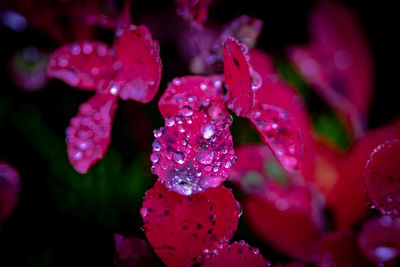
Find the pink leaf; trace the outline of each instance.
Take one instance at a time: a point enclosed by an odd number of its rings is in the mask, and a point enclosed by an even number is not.
[[[361,232],[359,233],[358,240],[359,245],[363,253],[372,261],[376,263],[383,263],[388,262],[393,260],[399,256],[400,248],[400,218],[392,219],[388,216],[383,216],[371,219],[364,224]]]
[[[67,151],[70,162],[77,172],[86,173],[98,160],[102,159],[108,148],[111,138],[111,129],[114,116],[118,106],[117,103],[117,98],[115,95],[98,92],[86,102],[80,105],[78,113],[75,117],[71,119],[70,125],[67,130]]]
[[[387,215],[399,216],[400,210],[400,165],[398,164],[400,161],[400,141],[396,139],[388,141],[378,146],[372,153],[368,162],[364,173],[366,186],[369,198],[376,207],[382,214]]]
[[[158,90],[161,78],[162,64],[161,64],[159,43],[153,39],[147,27],[143,25],[137,27],[133,25],[126,25],[116,33],[118,38],[115,43],[117,59],[120,66],[119,71],[115,79],[115,81],[122,84],[120,94],[121,99],[126,100],[128,99],[135,100],[142,103],[148,103],[153,99]]]
[[[314,245],[314,252],[313,261],[317,263],[317,266],[341,266],[345,267],[360,266],[366,266],[364,267],[375,266],[365,258],[358,246],[357,242],[357,238],[352,229],[347,229],[349,230],[344,231],[328,233],[324,234]]]
[[[10,216],[12,212],[15,208],[17,204],[19,195],[20,187],[20,178],[18,172],[15,168],[8,164],[0,160],[0,227],[5,220]]]
[[[190,196],[184,196],[168,190],[161,182],[156,182],[153,188],[147,191],[145,196],[141,213],[144,223],[143,228],[147,238],[157,254],[167,266],[185,266],[202,261],[202,255],[219,247],[227,245],[236,230],[240,213],[237,203],[232,193],[226,188],[222,186],[209,189],[201,193]]]
[[[292,172],[299,169],[302,156],[303,156],[303,144],[300,131],[292,116],[286,111],[274,106],[268,105],[259,105],[254,108],[248,117],[259,133],[260,133],[263,140],[271,149],[284,167],[286,169]]]
[[[137,238],[131,237],[125,237],[118,234],[114,234],[115,245],[116,249],[114,259],[114,266],[121,267],[125,267],[156,266],[155,258],[152,251],[150,247],[145,240]]]
[[[222,88],[223,77],[219,76],[212,76],[208,77],[202,76],[185,76],[180,78],[174,78],[161,97],[158,104],[159,110],[163,117],[170,116],[177,116],[184,107],[188,107],[196,111],[204,108],[210,105],[214,105],[218,104],[219,109],[226,114],[229,114],[224,105],[222,98],[223,95]]]
[[[242,266],[263,267],[271,265],[266,261],[260,253],[258,249],[250,246],[242,240],[242,241],[233,243],[228,246],[222,248],[205,260],[204,264],[202,264],[202,267],[212,267],[229,266],[236,267]]]
[[[244,192],[243,201],[245,218],[251,230],[263,240],[277,249],[289,255],[299,259],[305,260],[309,260],[311,246],[319,237],[324,224],[322,213],[323,205],[319,196],[319,192],[313,189],[306,184],[297,182],[297,177],[281,168],[276,159],[266,146],[262,145],[248,145],[237,148],[238,161],[232,168],[231,175],[232,181],[238,184]]]
[[[188,107],[184,107],[181,111],[178,116],[166,117],[165,122],[166,127],[154,131],[155,140],[153,143],[153,153],[151,157],[153,165],[152,169],[154,173],[158,175],[160,181],[164,182],[166,187],[179,193],[184,195],[188,195],[203,191],[210,187],[215,187],[219,185],[227,178],[230,168],[235,160],[232,138],[229,128],[232,122],[231,116],[215,110],[214,105],[208,103],[202,111],[195,111]],[[218,117],[213,116],[217,113]]]
[[[312,42],[308,47],[295,47],[289,50],[289,56],[296,66],[316,91],[329,103],[334,107],[348,115],[353,123],[359,124],[359,120],[366,117],[371,98],[373,80],[372,62],[368,45],[358,21],[354,13],[351,9],[339,3],[332,1],[321,1],[316,6],[312,12],[310,18],[310,31]],[[360,125],[355,125],[355,127],[360,127]]]
[[[71,86],[87,90],[95,90],[102,80],[106,80],[113,76],[115,72],[113,66],[115,58],[109,47],[104,43],[97,41],[87,41],[83,42],[69,44],[62,46],[52,53],[48,66],[47,73],[49,77],[60,79]]]
[[[224,62],[223,61],[224,68],[225,82],[228,88],[229,102],[228,107],[234,111],[239,116],[246,116],[253,105],[254,97],[254,93],[253,86],[258,88],[261,83],[260,76],[253,71],[250,66],[246,57],[247,47],[243,44],[239,44],[239,42],[233,38],[229,38],[225,41],[223,50]]]

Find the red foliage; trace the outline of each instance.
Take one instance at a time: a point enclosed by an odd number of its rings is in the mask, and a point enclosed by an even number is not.
[[[307,81],[311,83],[313,87],[327,102],[340,111],[348,115],[355,128],[359,128],[366,117],[370,101],[372,89],[372,64],[369,50],[367,43],[356,18],[352,11],[346,7],[334,1],[321,1],[311,13],[310,22],[310,31],[312,42],[308,47],[295,47],[290,50],[289,55],[291,59]]]
[[[143,228],[147,238],[157,254],[167,266],[187,266],[188,264],[199,263],[202,261],[202,255],[219,247],[227,245],[236,230],[240,213],[237,203],[233,195],[227,188],[220,186],[216,188],[212,188],[200,193],[189,196],[185,196],[169,190],[160,182],[156,182],[153,188],[147,191],[144,200],[141,212],[144,222]]]
[[[235,242],[221,249],[216,253],[207,258],[202,266],[205,267],[217,267],[224,266],[239,267],[243,266],[262,267],[268,266],[271,264],[266,261],[260,253],[258,249],[250,246],[243,241]]]
[[[251,229],[265,241],[281,251],[293,257],[309,261],[311,245],[319,238],[323,225],[321,205],[317,192],[313,190],[306,185],[296,182],[296,178],[283,169],[279,169],[279,165],[273,156],[264,145],[240,147],[237,151],[238,161],[233,167],[232,174],[234,181],[240,181],[241,185],[245,191],[243,202],[245,218]]]
[[[400,248],[400,218],[392,219],[388,216],[383,216],[381,217],[376,217],[366,222],[363,227],[361,232],[359,234],[358,239],[359,245],[363,253],[371,260],[376,263],[381,263],[388,262],[395,259],[399,256]]]
[[[366,167],[364,175],[365,177],[365,182],[369,198],[378,210],[385,215],[399,216],[400,210],[400,165],[398,164],[400,161],[400,141],[396,139],[388,141],[378,146],[372,153]]]
[[[353,231],[349,229],[344,231],[329,233],[324,234],[314,245],[314,252],[313,261],[317,263],[317,266],[341,266],[345,267],[362,266],[373,266],[373,264],[366,259],[362,253],[358,246],[357,239]]]
[[[248,117],[261,136],[264,142],[270,147],[285,169],[289,171],[295,171],[300,169],[300,163],[303,156],[303,143],[299,129],[293,117],[286,111],[271,105],[262,104],[254,107]]]
[[[117,97],[111,94],[98,92],[86,102],[80,105],[79,112],[75,117],[71,119],[70,125],[67,130],[67,150],[69,159],[75,170],[81,173],[85,173],[99,160],[103,157],[107,150],[111,139],[111,131],[113,118],[118,107],[117,104]]]
[[[174,78],[162,95],[158,103],[159,110],[163,117],[172,116],[177,116],[185,108],[189,108],[196,111],[200,110],[208,110],[216,115],[210,114],[213,118],[221,116],[218,113],[229,114],[224,105],[222,98],[223,95],[222,88],[223,77],[215,75],[217,76],[186,76],[178,78]]]
[[[223,60],[224,68],[225,83],[228,88],[229,103],[228,107],[234,111],[236,115],[246,117],[254,103],[254,91],[252,87],[254,82],[251,75],[252,70],[246,57],[247,48],[244,44],[240,44],[236,39],[230,37],[225,41],[223,50],[224,62]],[[257,83],[259,83],[258,79]]]
[[[105,43],[98,41],[86,41],[83,42],[68,44],[62,46],[52,53],[49,63],[47,73],[49,77],[60,79],[71,86],[87,90],[96,90],[98,87],[101,81],[110,79],[116,71],[113,66],[115,60],[114,55],[109,47]]]
[[[118,39],[115,42],[117,61],[120,66],[119,70],[115,78],[116,82],[121,84],[120,95],[121,99],[126,100],[134,100],[143,103],[148,103],[153,99],[159,87],[161,76],[162,66],[160,56],[159,57],[160,50],[158,41],[152,39],[151,33],[149,31],[146,26],[142,25],[137,27],[132,25],[126,25],[117,32]]]
[[[213,111],[209,108],[204,111],[195,111],[188,106],[182,109],[178,116],[166,118],[165,122],[166,126],[154,131],[155,139],[153,143],[153,154],[150,156],[153,163],[153,169],[160,179],[168,189],[173,190],[184,195],[200,192],[210,187],[215,187],[219,185],[227,178],[230,168],[235,160],[231,132],[230,134],[229,127],[232,122],[231,116],[222,113],[222,117],[219,116],[213,119]]]

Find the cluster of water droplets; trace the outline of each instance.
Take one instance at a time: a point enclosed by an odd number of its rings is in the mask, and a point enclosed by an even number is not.
[[[90,89],[95,88],[98,81],[104,78],[104,76],[111,76],[115,70],[114,66],[115,60],[113,51],[105,44],[101,42],[82,42],[80,43],[75,43],[64,45],[55,52],[50,59],[49,64],[48,73],[51,77],[60,79],[72,86],[78,86]]]
[[[202,111],[195,111],[189,106],[185,106],[180,112],[179,116],[165,116],[165,126],[154,131],[153,152],[151,156],[151,160],[153,164],[152,171],[159,176],[160,180],[165,183],[166,187],[179,193],[185,195],[189,195],[193,193],[200,192],[210,187],[215,187],[222,183],[227,177],[230,168],[236,159],[234,155],[232,139],[229,129],[232,119],[229,115],[225,115],[224,119],[219,119],[213,120],[209,113]]]
[[[78,115],[71,119],[70,125],[66,131],[67,136],[66,140],[68,144],[68,152],[69,158],[75,168],[80,172],[85,173],[87,170],[96,160],[101,159],[109,143],[110,139],[112,120],[117,107],[114,99],[98,99],[101,98],[105,98],[105,95],[98,94],[88,101],[80,106]],[[97,106],[99,103],[103,104],[99,107]]]
[[[299,169],[299,163],[303,153],[303,145],[300,132],[291,115],[286,111],[274,106],[266,105],[260,105],[252,110],[248,117],[260,133],[265,141],[270,147],[281,163],[287,170],[291,171]]]

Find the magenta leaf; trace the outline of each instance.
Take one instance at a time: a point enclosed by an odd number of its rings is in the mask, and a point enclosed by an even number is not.
[[[248,266],[261,267],[270,266],[270,263],[265,260],[257,248],[254,248],[250,246],[242,240],[242,241],[233,243],[228,246],[224,247],[211,255],[210,257],[206,259],[202,267],[209,267],[232,266]]]
[[[7,163],[0,161],[0,229],[3,222],[9,217],[16,206],[18,201],[19,194],[20,188],[20,178],[17,170],[13,167]]]
[[[352,229],[348,229],[343,231],[333,232],[324,234],[314,245],[314,250],[313,261],[319,266],[342,266],[346,267],[357,266],[364,266],[369,267],[375,266],[365,258],[357,244],[357,238]]]
[[[378,146],[372,153],[366,167],[364,174],[368,197],[379,211],[384,215],[399,216],[400,214],[400,165],[398,164],[400,161],[400,141],[396,139],[388,141]]]
[[[67,129],[67,149],[69,160],[75,170],[81,173],[87,173],[90,168],[99,160],[102,159],[108,148],[111,138],[111,129],[114,116],[118,107],[117,98],[115,95],[98,92],[86,102],[80,105],[78,113],[75,117],[71,119],[70,125]]]
[[[121,267],[157,266],[156,263],[155,258],[151,249],[147,242],[143,239],[131,237],[125,237],[118,234],[114,234],[115,245],[116,249],[114,259],[114,266]]]
[[[153,143],[153,153],[150,158],[153,164],[152,170],[165,185],[169,189],[184,195],[190,195],[194,193],[200,192],[210,187],[215,187],[219,185],[227,178],[230,168],[235,160],[232,138],[229,128],[232,122],[231,116],[224,113],[217,112],[212,104],[208,103],[202,111],[195,111],[189,107],[184,107],[177,116],[165,117],[165,124],[167,126],[154,131],[155,140]]]
[[[204,255],[213,250],[228,244],[233,235],[236,230],[240,214],[240,210],[232,192],[223,186],[215,188],[211,188],[203,192],[189,196],[185,196],[169,190],[160,182],[156,182],[153,188],[147,191],[145,196],[141,213],[144,223],[143,228],[147,238],[157,254],[167,266],[186,266],[195,263],[201,263]]]
[[[264,142],[270,147],[285,169],[292,172],[298,170],[300,167],[301,159],[303,155],[303,144],[300,131],[293,117],[286,111],[274,106],[265,104],[256,106],[248,116],[250,120],[260,134]]]
[[[222,99],[223,93],[222,85],[223,81],[223,76],[212,76],[208,77],[204,76],[185,76],[178,78],[174,78],[161,97],[158,104],[159,110],[163,117],[170,116],[178,116],[182,109],[189,108],[196,111],[214,106],[213,110],[217,109],[226,114],[229,114],[225,107]]]
[[[367,114],[370,103],[373,83],[372,63],[369,48],[356,16],[350,9],[339,3],[332,1],[321,1],[316,6],[312,12],[310,18],[310,24],[311,44],[306,47],[297,46],[289,50],[289,56],[303,76],[323,98],[334,107],[348,115],[353,123],[360,123],[354,120],[364,119]]]
[[[148,103],[153,99],[158,90],[161,78],[162,65],[160,57],[160,50],[158,41],[152,39],[151,33],[149,31],[146,26],[142,25],[137,27],[133,25],[126,25],[116,33],[118,38],[115,42],[117,60],[120,68],[115,79],[116,83],[121,83],[120,98],[124,100],[130,99],[143,103]]]
[[[87,90],[96,90],[99,84],[102,80],[106,80],[110,78],[115,74],[116,70],[113,66],[115,59],[114,55],[107,44],[97,41],[84,41],[86,42],[81,42],[69,44],[62,46],[52,53],[47,70],[47,73],[49,77],[60,79],[71,86]]]
[[[383,263],[388,262],[393,260],[399,256],[400,248],[400,218],[393,219],[388,216],[382,216],[380,217],[376,217],[366,222],[358,236],[358,243],[363,253],[372,261],[376,263]]]
[[[261,84],[260,76],[253,71],[247,60],[247,47],[243,44],[241,44],[233,38],[229,38],[224,42],[223,55],[224,59],[223,64],[224,68],[225,82],[228,88],[229,103],[228,107],[234,111],[236,115],[245,117],[249,112],[254,103],[254,92],[253,88],[257,89]]]

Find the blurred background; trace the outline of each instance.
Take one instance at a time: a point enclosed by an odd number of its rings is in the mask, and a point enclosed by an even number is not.
[[[155,40],[160,40],[163,71],[160,89],[155,99],[149,104],[141,104],[131,101],[120,101],[112,132],[112,141],[106,156],[86,175],[78,174],[68,162],[65,141],[65,130],[80,105],[90,97],[93,93],[75,89],[58,80],[47,80],[45,73],[49,54],[63,44],[77,40],[94,39],[112,44],[114,33],[105,23],[85,20],[89,14],[103,13],[113,18],[122,11],[123,1],[109,0],[80,2],[71,0],[10,0],[0,2],[0,34],[1,38],[0,65],[0,160],[7,162],[16,168],[20,174],[21,184],[18,204],[8,220],[0,228],[0,266],[112,266],[114,251],[114,233],[144,238],[139,211],[145,191],[152,186],[156,178],[150,171],[151,144],[153,140],[153,130],[163,125],[163,120],[157,108],[157,101],[170,80],[176,77],[190,74],[189,66],[190,60],[182,47],[191,47],[193,43],[182,37],[187,30],[187,23],[176,15],[176,7],[173,1],[134,0],[131,4],[131,13],[134,25],[144,24],[148,26]],[[398,84],[397,61],[399,44],[395,37],[398,31],[393,4],[364,1],[340,1],[353,9],[358,17],[370,47],[373,63],[373,95],[366,128],[374,128],[388,123],[400,114],[400,107],[397,96]],[[257,47],[269,53],[276,59],[282,58],[288,45],[305,44],[309,41],[307,15],[316,1],[262,1],[216,0],[210,5],[207,26],[220,27],[240,15],[247,14],[261,19],[264,23]],[[235,145],[259,141],[257,136],[245,120],[235,119],[231,130]],[[243,223],[239,221],[239,229],[234,239],[256,240]],[[267,251],[266,258],[285,260],[284,256],[270,252],[269,248],[260,247],[262,252]]]

